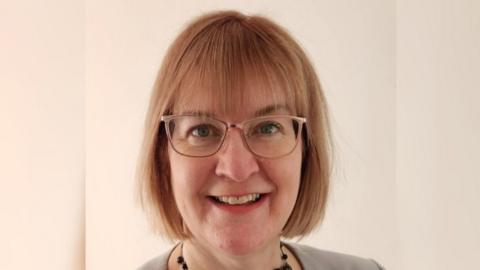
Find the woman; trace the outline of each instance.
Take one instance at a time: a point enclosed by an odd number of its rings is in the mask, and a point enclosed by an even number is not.
[[[321,221],[324,215],[329,184],[330,170],[329,133],[326,102],[314,70],[303,51],[287,32],[266,18],[230,11],[212,13],[196,19],[175,40],[166,55],[155,85],[146,122],[146,128],[140,169],[143,204],[157,229],[170,239],[180,241],[170,252],[148,262],[141,269],[322,269],[383,269],[373,261],[319,250],[304,245],[281,243],[281,238],[301,237],[311,232]]]

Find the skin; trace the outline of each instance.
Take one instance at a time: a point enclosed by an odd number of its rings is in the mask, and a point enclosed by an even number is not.
[[[261,159],[252,154],[244,144],[240,129],[230,129],[220,150],[214,156],[199,158],[186,157],[175,152],[170,145],[168,153],[171,166],[171,179],[176,203],[187,227],[193,236],[190,240],[184,241],[183,254],[191,269],[272,269],[281,265],[279,244],[281,232],[293,209],[297,197],[300,180],[302,143],[299,142],[293,152],[286,156],[274,159]],[[269,193],[266,199],[260,207],[246,213],[230,213],[215,207],[206,196],[235,195],[242,195],[251,193]],[[272,104],[268,97],[251,97],[256,102],[248,102],[242,111],[232,115],[220,115],[218,111],[211,111],[208,102],[199,95],[182,106],[187,112],[190,106],[216,116],[216,118],[235,123],[252,118],[260,110]],[[172,254],[169,264],[172,269],[178,269],[175,254],[179,253],[178,248]],[[301,269],[292,254],[288,262],[296,269]],[[269,114],[292,114],[284,108]]]

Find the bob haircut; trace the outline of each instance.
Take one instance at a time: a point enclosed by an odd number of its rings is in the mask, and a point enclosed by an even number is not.
[[[224,113],[239,111],[248,83],[253,80],[261,85],[256,91],[262,91],[275,102],[282,94],[291,112],[308,119],[302,135],[303,144],[301,177],[299,191],[294,208],[280,235],[285,238],[302,237],[311,232],[323,219],[328,195],[331,167],[331,140],[326,100],[313,67],[302,49],[285,30],[270,20],[260,16],[247,16],[235,11],[219,11],[198,17],[184,29],[169,47],[157,76],[146,117],[144,138],[138,167],[139,191],[141,203],[154,228],[164,236],[171,240],[187,240],[191,235],[184,223],[176,205],[170,179],[170,166],[167,153],[168,141],[160,116],[173,114],[181,109],[183,102],[192,96],[193,88]]]

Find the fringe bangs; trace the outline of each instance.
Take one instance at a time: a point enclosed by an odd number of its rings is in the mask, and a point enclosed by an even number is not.
[[[284,65],[291,61],[288,56],[284,54],[278,44],[267,40],[254,30],[240,21],[231,20],[217,22],[204,30],[192,41],[187,52],[181,59],[182,63],[178,65],[185,69],[179,73],[184,76],[178,78],[176,96],[172,102],[176,106],[171,110],[176,113],[188,110],[202,110],[198,106],[205,106],[223,115],[233,115],[244,110],[245,105],[257,103],[261,100],[271,100],[270,104],[281,106],[287,106],[294,115],[297,111],[296,96],[298,84],[294,81],[288,81],[300,77],[288,72],[296,69]]]

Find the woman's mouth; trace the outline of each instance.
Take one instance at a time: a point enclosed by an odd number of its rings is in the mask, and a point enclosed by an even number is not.
[[[232,214],[245,214],[256,209],[261,207],[267,199],[269,197],[269,193],[253,193],[239,196],[207,196],[212,205],[222,211],[228,212]]]
[[[262,195],[263,194],[257,193],[252,193],[254,194],[249,194],[241,196],[209,196],[217,202],[222,204],[233,205],[238,205],[249,204],[254,203],[261,199]]]

